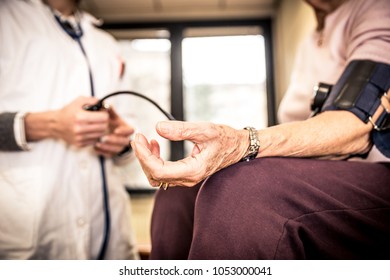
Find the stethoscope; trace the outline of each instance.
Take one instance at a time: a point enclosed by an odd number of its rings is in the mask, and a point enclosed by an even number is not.
[[[103,239],[97,259],[100,260],[104,259],[110,236],[111,223],[110,214],[109,196],[105,168],[105,160],[103,156],[99,156],[100,167],[101,171],[103,200],[104,216],[105,221],[104,226],[104,232]],[[53,12],[55,19],[63,30],[74,40],[78,43],[87,63],[88,67],[90,82],[91,96],[95,96],[93,77],[89,60],[85,50],[81,41],[81,37],[83,36],[83,31],[80,24],[79,18],[77,18],[75,28],[69,22],[62,20],[57,14]],[[118,95],[123,95],[123,94],[136,96],[144,99],[150,102],[166,116],[170,120],[176,120],[173,116],[161,108],[156,102],[142,94],[132,91],[118,91],[107,95],[101,99],[95,104],[91,105],[87,105],[83,107],[85,110],[92,111],[98,111],[104,108],[104,101],[109,98]],[[131,152],[131,147],[129,146],[125,148],[126,153]]]
[[[109,197],[107,183],[105,168],[105,160],[103,156],[99,156],[99,160],[101,172],[102,180],[103,203],[105,220],[104,227],[104,232],[102,244],[100,249],[98,255],[97,259],[101,260],[104,259],[108,244],[110,236],[110,231],[111,223],[110,216]],[[78,43],[83,54],[86,60],[88,67],[90,83],[91,96],[95,96],[93,76],[92,73],[89,60],[82,43],[80,38],[84,35],[78,18],[76,18],[76,24],[77,25],[73,26],[67,21],[62,20],[59,15],[52,11],[54,15],[55,19],[61,28],[74,40]]]

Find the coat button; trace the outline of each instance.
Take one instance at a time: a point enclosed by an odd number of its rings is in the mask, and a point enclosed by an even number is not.
[[[83,227],[86,223],[86,220],[85,219],[80,217],[80,218],[77,219],[77,224],[79,227]]]

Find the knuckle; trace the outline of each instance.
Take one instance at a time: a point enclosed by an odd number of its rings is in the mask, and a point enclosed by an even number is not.
[[[81,126],[77,125],[74,125],[72,128],[72,133],[76,135],[79,135],[81,132]]]
[[[185,129],[181,131],[181,135],[183,138],[187,138],[191,136],[192,135],[192,131],[188,129]]]
[[[84,113],[76,113],[75,116],[75,122],[78,123],[76,122],[81,122],[83,121],[85,117],[84,118]]]

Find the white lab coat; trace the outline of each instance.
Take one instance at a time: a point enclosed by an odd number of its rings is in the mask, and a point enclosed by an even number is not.
[[[102,242],[104,222],[102,190],[102,180],[98,158],[91,148],[75,148],[62,141],[50,139],[29,144],[32,150],[19,152],[0,152],[0,259],[91,259],[96,258]],[[10,0],[0,0],[0,112],[15,112],[20,111],[35,112],[59,109],[81,95],[90,96],[90,81],[88,71],[88,66],[77,42],[70,38],[56,22],[50,9],[39,0],[20,1]],[[82,41],[92,68],[96,96],[101,97],[117,89],[120,78],[120,61],[115,40],[107,34],[93,26],[94,17],[84,13],[81,18],[81,25],[84,31]],[[109,189],[111,217],[111,233],[109,246],[106,259],[131,259],[137,257],[130,225],[130,209],[129,198],[122,183],[119,168],[112,160],[106,160],[106,170]]]

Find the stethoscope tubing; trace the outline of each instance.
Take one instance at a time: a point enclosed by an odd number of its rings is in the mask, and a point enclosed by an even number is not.
[[[107,181],[105,166],[105,160],[103,156],[99,156],[99,162],[101,170],[102,186],[103,201],[104,219],[105,221],[104,225],[103,236],[101,247],[98,254],[97,259],[100,260],[104,259],[107,249],[110,237],[111,222],[110,215],[109,195]],[[94,89],[94,83],[91,68],[87,54],[83,45],[81,41],[81,37],[83,36],[83,31],[81,26],[79,22],[77,22],[77,30],[74,30],[70,24],[67,25],[53,12],[55,19],[61,28],[74,40],[79,44],[82,53],[86,60],[88,67],[90,82],[91,96],[95,96]]]

